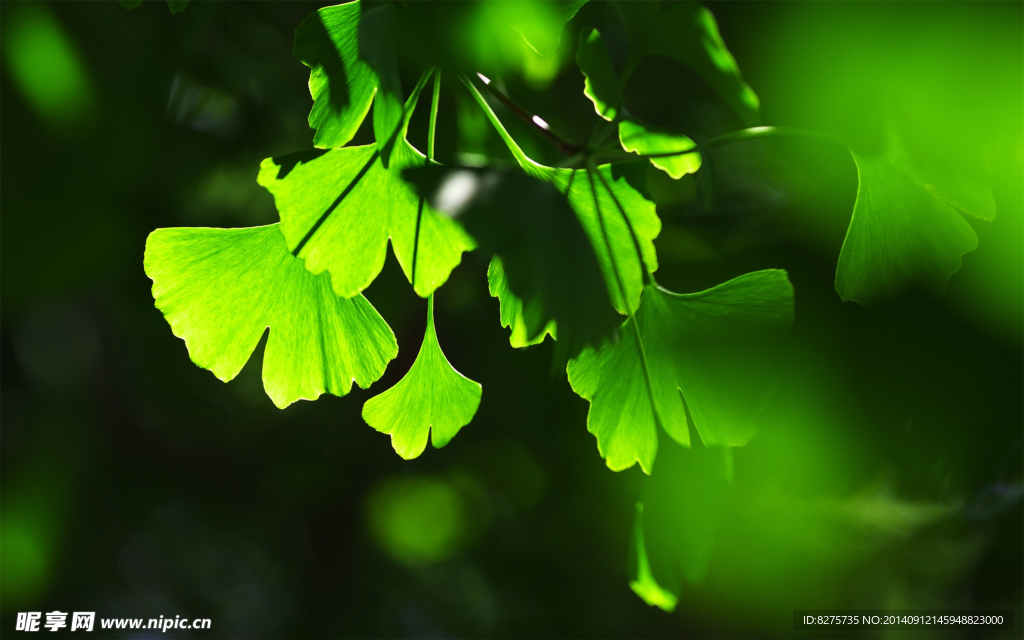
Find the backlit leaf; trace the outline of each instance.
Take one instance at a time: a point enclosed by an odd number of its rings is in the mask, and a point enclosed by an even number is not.
[[[697,145],[688,137],[649,125],[642,124],[635,120],[625,120],[619,124],[620,142],[624,150],[644,155],[675,154],[694,149]],[[678,179],[687,174],[696,172],[701,166],[701,155],[696,152],[650,158],[651,164],[665,172],[674,179]]]
[[[364,389],[378,379],[398,350],[393,332],[368,301],[361,295],[348,299],[335,297],[328,274],[313,276],[288,250],[276,224],[262,227],[235,229],[191,228],[157,229],[147,239],[144,263],[146,273],[153,281],[153,296],[175,334],[184,339],[192,360],[224,381],[232,380],[246,363],[267,328],[271,329],[264,353],[263,379],[266,392],[280,409],[300,399],[315,399],[325,392],[340,396],[349,393],[353,381]]]
[[[581,29],[576,57],[577,64],[585,79],[584,93],[593,103],[597,114],[606,120],[613,121],[619,113],[622,99],[621,88],[607,48],[599,31],[592,29]]]
[[[406,105],[405,118],[386,167],[376,145],[340,148],[317,154],[304,153],[263,160],[257,181],[273,194],[281,219],[281,230],[291,251],[304,260],[308,269],[315,275],[329,270],[335,293],[346,298],[356,295],[374,280],[383,266],[388,239],[405,274],[419,295],[425,297],[446,281],[451,271],[461,260],[462,251],[472,250],[475,244],[456,222],[439,214],[419,197],[401,177],[403,170],[426,165],[427,158],[406,141],[405,134],[422,82]],[[421,240],[416,250],[417,229]]]
[[[508,24],[522,35],[524,39],[538,54],[545,56],[553,53],[560,43],[562,30],[567,22],[572,19],[582,6],[586,4],[587,0],[516,0],[506,3],[504,8],[508,13]]]
[[[658,447],[657,423],[681,445],[690,446],[684,400],[705,446],[737,446],[745,444],[754,433],[754,417],[761,411],[772,387],[770,365],[758,352],[772,341],[771,334],[786,328],[793,322],[793,290],[784,270],[766,270],[745,275],[708,290],[692,294],[674,294],[654,284],[645,287],[643,298],[635,316],[623,325],[620,342],[586,349],[568,365],[569,382],[576,393],[591,402],[587,429],[597,437],[599,451],[611,470],[624,470],[638,461],[645,472],[651,473]]]
[[[381,432],[391,435],[393,448],[404,459],[417,458],[424,450],[429,436],[434,448],[444,447],[460,429],[471,421],[479,405],[482,392],[481,385],[462,375],[451,366],[441,350],[435,333],[433,315],[433,298],[428,301],[428,317],[426,331],[420,351],[413,365],[404,377],[394,387],[368,400],[364,405],[362,415],[367,424]]]
[[[309,115],[309,126],[315,130],[314,145],[320,148],[342,147],[352,139],[369,110],[378,86],[378,78],[372,67],[359,57],[359,20],[361,8],[358,0],[349,3],[322,8],[305,19],[295,32],[294,56],[310,68],[309,89],[315,103]]]

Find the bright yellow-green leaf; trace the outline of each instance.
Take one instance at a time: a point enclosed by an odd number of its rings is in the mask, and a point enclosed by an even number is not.
[[[304,260],[308,269],[315,275],[329,270],[335,293],[344,297],[354,296],[370,285],[383,267],[388,239],[405,274],[419,295],[425,297],[446,281],[451,271],[461,260],[461,253],[474,249],[475,243],[456,222],[439,214],[419,197],[402,178],[402,170],[426,165],[427,158],[405,140],[405,130],[419,91],[419,86],[406,107],[405,120],[386,167],[376,145],[341,148],[318,154],[296,154],[282,158],[267,158],[261,165],[258,182],[273,194],[281,219],[281,229],[292,252]],[[417,231],[420,239],[416,250]]]
[[[363,419],[371,426],[381,432],[391,435],[393,448],[404,459],[417,458],[424,450],[429,436],[434,447],[439,448],[447,444],[461,428],[471,421],[479,405],[482,392],[481,385],[462,375],[453,368],[442,352],[435,333],[433,314],[433,298],[428,301],[428,317],[426,331],[420,351],[412,367],[396,385],[365,402],[362,413]]]
[[[867,153],[851,150],[858,169],[859,187],[852,217],[840,255],[836,276],[836,289],[842,299],[870,304],[891,296],[915,284],[921,284],[938,293],[943,292],[949,277],[960,269],[962,255],[977,248],[978,242],[975,232],[961,214],[969,214],[984,220],[993,220],[995,208],[990,189],[968,174],[924,178],[894,141],[890,140],[889,146],[881,153]]]
[[[263,379],[266,392],[281,409],[300,399],[315,399],[325,392],[342,397],[350,391],[353,381],[364,389],[378,379],[398,350],[393,332],[368,301],[361,295],[348,299],[335,297],[327,274],[314,276],[288,250],[276,224],[262,227],[235,229],[189,228],[157,229],[147,239],[144,263],[146,273],[153,281],[153,295],[175,335],[184,339],[192,361],[227,382],[235,377],[249,358],[266,329],[270,329],[263,360]]]
[[[591,402],[587,429],[597,437],[599,451],[611,470],[623,470],[638,462],[647,474],[653,469],[658,446],[657,423],[679,444],[690,446],[684,400],[705,446],[737,446],[745,444],[754,433],[754,418],[761,410],[771,390],[770,366],[757,351],[771,341],[771,334],[791,325],[793,314],[793,290],[784,270],[766,270],[744,275],[708,290],[692,294],[675,294],[653,284],[645,287],[641,303],[633,318],[624,323],[620,342],[587,349],[567,365],[569,381],[574,391]]]
[[[359,57],[359,33],[360,1],[322,8],[305,19],[295,31],[294,54],[304,64],[310,68],[309,89],[314,101],[309,117],[309,126],[315,130],[314,145],[320,148],[342,147],[352,139],[369,110],[378,86],[378,78],[372,67]]]
[[[645,535],[642,516],[644,507],[643,503],[638,503],[634,524],[633,543],[634,577],[629,584],[634,593],[650,606],[656,606],[667,612],[673,612],[678,602],[678,596],[662,587],[657,581],[652,573],[646,548]]]
[[[625,120],[619,124],[619,137],[623,149],[643,155],[675,154],[693,149],[697,146],[690,138],[649,125],[642,124],[634,120]],[[687,174],[696,172],[700,167],[702,158],[698,152],[650,158],[651,164],[665,172],[674,179],[678,179]]]

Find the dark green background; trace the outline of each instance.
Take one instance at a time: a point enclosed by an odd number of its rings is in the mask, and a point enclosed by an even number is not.
[[[714,203],[700,202],[693,179],[674,183],[649,175],[665,227],[658,241],[662,285],[694,292],[757,268],[786,268],[796,289],[796,319],[777,396],[754,442],[735,453],[735,483],[708,581],[685,589],[675,614],[648,607],[629,590],[627,563],[634,508],[646,480],[639,470],[607,471],[586,428],[587,404],[549,372],[551,344],[514,352],[486,288],[486,255],[467,255],[437,296],[437,331],[450,362],[484,388],[479,414],[447,447],[406,463],[358,416],[364,400],[397,381],[410,365],[423,331],[425,305],[407,286],[392,256],[367,295],[397,334],[401,352],[374,388],[276,410],[260,388],[261,345],[237,380],[225,385],[194,365],[155,307],[141,263],[146,235],[156,227],[247,226],[277,221],[271,197],[254,183],[261,159],[310,147],[308,72],[291,54],[292,31],[318,4],[194,2],[180,15],[149,1],[130,13],[116,3],[55,3],[48,8],[78,51],[95,93],[95,110],[71,126],[55,126],[34,110],[2,66],[2,311],[0,325],[2,452],[2,634],[12,635],[16,611],[96,611],[99,617],[208,616],[214,623],[207,637],[790,637],[793,608],[1016,608],[1018,638],[1022,627],[1022,270],[1022,12],[1020,3],[712,3],[724,38],[761,101],[764,123],[814,127],[873,126],[889,68],[921,66],[950,148],[983,138],[997,206],[995,223],[972,222],[981,240],[941,300],[916,292],[871,309],[839,301],[831,281],[856,189],[856,170],[846,151],[815,142],[759,141],[723,149],[715,158]],[[459,488],[471,517],[455,555],[430,566],[409,569],[393,561],[367,533],[366,499],[383,481],[408,476],[436,477]],[[653,60],[639,68],[626,96],[635,113],[703,139],[740,126],[699,80],[670,61]],[[552,87],[540,93],[512,75],[505,79],[510,94],[578,140],[595,121],[571,57],[576,30],[597,7],[586,7],[566,31],[568,57]],[[823,533],[762,497],[770,484],[776,498],[822,500],[856,515]],[[453,158],[457,86],[447,80],[441,102],[439,157]],[[542,161],[557,162],[557,152],[499,111],[528,153]],[[913,504],[945,504],[951,515],[927,526],[913,526]],[[426,108],[420,108],[410,135],[423,148]],[[3,22],[25,6],[7,2],[0,9]],[[485,145],[501,158],[501,143],[489,133]],[[419,70],[402,68],[407,89]]]

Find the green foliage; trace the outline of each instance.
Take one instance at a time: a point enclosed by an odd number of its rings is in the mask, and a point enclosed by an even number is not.
[[[358,0],[346,4],[325,7],[305,19],[295,32],[294,55],[310,69],[309,89],[314,101],[309,117],[309,125],[315,132],[313,143],[318,148],[342,147],[352,139],[368,112],[379,84],[377,76],[372,67],[360,58],[358,35],[360,4]]]
[[[574,391],[591,402],[587,429],[597,437],[599,451],[612,471],[626,469],[638,461],[644,471],[651,474],[658,448],[658,424],[679,444],[690,446],[686,408],[705,446],[742,446],[754,433],[753,419],[762,408],[773,386],[765,363],[754,357],[754,349],[793,322],[792,288],[784,271],[770,270],[747,274],[709,290],[692,294],[675,294],[653,284],[647,286],[637,314],[623,325],[621,341],[588,349],[568,364],[568,377]]]
[[[292,252],[304,260],[308,269],[315,275],[329,270],[335,293],[350,298],[370,285],[383,267],[388,240],[406,276],[420,296],[425,297],[446,281],[451,270],[460,262],[462,253],[474,247],[474,242],[455,222],[439,215],[402,180],[402,170],[426,165],[427,159],[404,139],[422,82],[410,100],[388,164],[383,162],[381,153],[375,145],[341,148],[322,153],[301,153],[279,159],[267,158],[261,165],[258,182],[273,194],[281,219],[281,229]]]
[[[388,242],[415,294],[428,299],[425,334],[414,364],[396,385],[365,402],[361,415],[370,426],[391,436],[394,450],[406,460],[448,443],[477,414],[482,386],[459,373],[443,354],[435,331],[433,297],[468,251],[479,247],[490,261],[486,279],[513,347],[533,346],[553,337],[556,363],[565,362],[571,389],[590,403],[587,424],[609,469],[620,471],[637,463],[650,478],[636,514],[634,591],[648,603],[672,611],[685,583],[698,583],[707,572],[732,472],[732,448],[746,445],[774,387],[774,352],[779,334],[793,324],[793,289],[784,270],[751,272],[699,293],[675,294],[654,282],[659,260],[654,243],[663,225],[645,184],[646,161],[675,180],[694,173],[706,185],[714,149],[756,137],[791,134],[840,142],[834,133],[770,127],[748,128],[705,140],[639,120],[625,105],[625,88],[642,59],[661,56],[690,67],[748,125],[757,122],[760,103],[722,39],[712,13],[698,3],[619,2],[590,7],[574,22],[597,21],[579,29],[575,58],[596,117],[584,143],[567,139],[504,93],[502,75],[540,60],[558,70],[562,33],[586,0],[547,2],[374,3],[355,1],[312,13],[295,31],[294,54],[308,68],[314,150],[263,160],[257,180],[274,198],[281,223],[252,229],[160,229],[151,234],[144,259],[156,302],[196,363],[226,381],[236,376],[269,326],[263,384],[276,405],[371,385],[398,352],[394,334],[361,294],[383,269]],[[955,166],[939,171],[926,162],[918,166],[893,139],[880,151],[850,146],[861,183],[835,277],[841,298],[870,305],[921,281],[940,291],[978,239],[963,213],[991,221],[995,208],[987,185]],[[406,503],[404,490],[382,497],[372,513],[378,543],[402,564],[429,564],[453,548],[459,518],[442,488],[426,485],[407,490],[421,497]],[[487,119],[518,165],[513,169],[491,166],[440,166],[434,159],[442,68],[455,72],[479,114],[458,113],[461,132]],[[476,83],[477,76],[493,98],[566,155],[560,162],[535,162],[505,126]],[[410,121],[429,78],[435,78],[425,156],[408,141]],[[372,107],[374,143],[349,147]],[[422,75],[405,101],[399,71],[408,67]],[[470,152],[490,151],[478,126]],[[701,442],[691,442],[691,425]]]
[[[961,255],[978,248],[977,235],[961,214],[971,215],[989,221],[994,218],[995,210],[990,189],[968,174],[955,174],[938,183],[923,178],[896,142],[890,141],[887,149],[879,153],[865,153],[850,149],[858,168],[859,186],[851,222],[840,254],[836,277],[836,289],[842,299],[871,304],[890,297],[915,284],[923,284],[933,291],[943,292],[949,277],[961,268]]]
[[[412,367],[397,385],[365,402],[362,414],[365,421],[377,430],[391,435],[393,448],[404,459],[416,458],[424,451],[429,433],[431,442],[435,448],[443,447],[466,425],[471,421],[479,405],[482,392],[481,385],[467,378],[454,369],[443,354],[437,340],[434,324],[433,297],[428,300],[427,326],[421,348]]]
[[[564,193],[550,182],[539,180],[524,173],[460,168],[426,167],[406,174],[424,193],[436,194],[436,206],[459,221],[484,249],[499,258],[488,270],[492,293],[503,299],[503,312],[510,315],[502,323],[512,327],[512,345],[524,346],[541,341],[547,332],[557,326],[561,337],[559,347],[574,356],[584,347],[614,333],[620,318],[612,308],[597,256]]]
[[[268,395],[280,409],[300,399],[314,400],[325,392],[344,397],[354,382],[365,388],[381,377],[388,362],[397,355],[397,343],[391,329],[362,295],[347,299],[333,295],[328,275],[314,276],[290,255],[276,224],[248,229],[173,228],[156,230],[148,237],[145,254],[145,272],[153,281],[153,296],[175,334],[184,339],[192,361],[210,371],[225,382],[236,377],[269,326],[270,332],[264,353],[263,382]]]

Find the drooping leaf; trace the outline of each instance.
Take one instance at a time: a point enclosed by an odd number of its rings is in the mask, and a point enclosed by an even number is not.
[[[995,208],[990,189],[968,173],[936,176],[939,180],[924,178],[896,142],[891,139],[882,153],[864,153],[850,149],[858,169],[859,186],[851,222],[840,254],[836,277],[836,290],[844,301],[851,300],[868,305],[889,297],[915,284],[922,284],[933,291],[943,293],[949,277],[960,269],[962,255],[978,248],[976,233],[961,214],[968,214],[987,221],[994,218]]]
[[[633,577],[628,585],[634,593],[650,606],[657,606],[666,612],[673,612],[678,602],[678,596],[660,585],[654,577],[647,552],[642,514],[644,507],[643,503],[638,503],[636,515],[634,521],[634,529],[631,544],[631,558],[634,566],[632,571]]]
[[[322,8],[305,19],[296,30],[294,41],[294,56],[310,68],[309,88],[314,104],[309,116],[309,126],[315,130],[314,145],[319,148],[341,147],[352,139],[369,110],[379,83],[377,73],[359,56],[359,30],[361,6],[358,0],[349,3]]]
[[[697,146],[689,137],[641,122],[631,115],[622,103],[621,89],[607,49],[599,32],[595,28],[581,33],[577,57],[578,65],[585,78],[584,93],[594,104],[597,113],[610,122],[619,117],[619,140],[624,150],[644,155],[672,154],[692,150]],[[701,158],[698,152],[679,155],[673,155],[649,159],[652,165],[664,171],[675,180],[688,173],[696,172],[700,168]]]
[[[276,224],[262,227],[235,229],[189,228],[157,229],[147,239],[144,263],[146,273],[153,281],[153,296],[175,334],[185,340],[192,361],[227,382],[235,377],[249,358],[268,326],[270,330],[263,361],[263,379],[266,392],[281,409],[300,399],[315,399],[325,392],[342,397],[350,391],[353,381],[365,389],[382,375],[388,362],[397,355],[397,343],[391,329],[362,295],[347,299],[335,297],[328,275],[313,276],[288,250]]]
[[[407,102],[404,118],[387,166],[381,161],[381,154],[376,145],[339,148],[318,155],[302,154],[263,160],[257,181],[273,194],[281,219],[281,229],[292,252],[304,260],[308,269],[315,275],[329,270],[335,293],[350,298],[363,290],[377,277],[383,265],[388,239],[405,274],[420,296],[425,297],[446,281],[451,271],[461,260],[461,252],[472,250],[475,244],[456,222],[439,214],[419,197],[401,177],[403,169],[427,165],[427,158],[405,140],[405,131],[424,79]],[[421,241],[416,249],[417,231]]]
[[[520,348],[541,343],[548,335],[557,340],[557,327],[554,320],[549,321],[537,335],[531,339],[527,323],[524,317],[522,300],[513,294],[506,279],[500,258],[495,256],[491,259],[488,269],[488,285],[491,296],[499,299],[499,310],[501,325],[510,328],[510,343],[513,348]]]
[[[587,344],[595,344],[614,333],[620,321],[610,301],[601,266],[589,239],[562,189],[549,181],[518,172],[435,166],[407,171],[406,175],[436,208],[457,219],[485,250],[499,257],[502,279],[518,300],[516,319],[522,319],[525,342],[531,343],[542,336],[553,320],[559,331],[559,348],[566,357],[574,356]]]
[[[541,165],[528,158],[507,132],[477,89],[466,80],[467,86],[506,144],[520,166],[527,175],[552,183],[565,195],[589,240],[603,273],[609,296],[615,309],[624,315],[637,307],[643,286],[645,269],[651,272],[657,271],[658,263],[653,241],[661,229],[661,223],[656,214],[654,203],[646,199],[629,184],[625,177],[614,175],[610,165],[598,166],[595,170],[554,168]],[[620,284],[626,295],[624,301],[620,288]]]
[[[642,510],[637,512],[638,527],[642,532],[650,580],[674,597],[669,599],[638,579],[640,590],[634,587],[634,591],[649,604],[655,604],[664,608],[681,594],[683,584],[699,584],[706,577],[714,551],[727,491],[732,483],[733,469],[732,450],[728,447],[705,447],[696,442],[688,449],[669,442],[660,453],[658,464],[644,490]]]
[[[569,382],[576,393],[591,402],[587,429],[596,436],[599,450],[611,470],[623,470],[638,462],[647,474],[652,471],[658,447],[657,423],[679,444],[690,446],[684,400],[705,446],[740,446],[754,434],[754,417],[760,412],[772,388],[770,361],[761,354],[771,344],[772,334],[791,325],[793,314],[793,290],[784,270],[767,270],[747,274],[705,291],[692,294],[675,294],[654,284],[646,286],[636,315],[624,324],[620,341],[586,349],[568,365]]]
[[[660,55],[672,58],[688,66],[701,76],[723,97],[746,124],[753,125],[758,121],[759,100],[751,88],[743,81],[738,65],[722,39],[715,18],[709,10],[696,2],[684,1],[671,3],[651,2],[622,2],[617,4],[629,35],[627,66],[648,55]]]
[[[362,415],[367,424],[383,433],[390,434],[395,451],[404,459],[417,458],[424,450],[429,436],[434,448],[444,447],[460,429],[471,421],[479,405],[482,389],[480,384],[467,378],[454,369],[443,354],[437,340],[433,316],[433,297],[428,300],[428,318],[424,339],[414,364],[403,378],[393,387],[370,399],[364,404]]]
[[[619,124],[620,142],[624,150],[644,155],[677,154],[695,149],[696,145],[689,137],[632,120],[625,120]],[[696,152],[662,156],[650,158],[651,164],[665,172],[674,179],[678,179],[687,174],[696,172],[701,166],[701,155]]]

